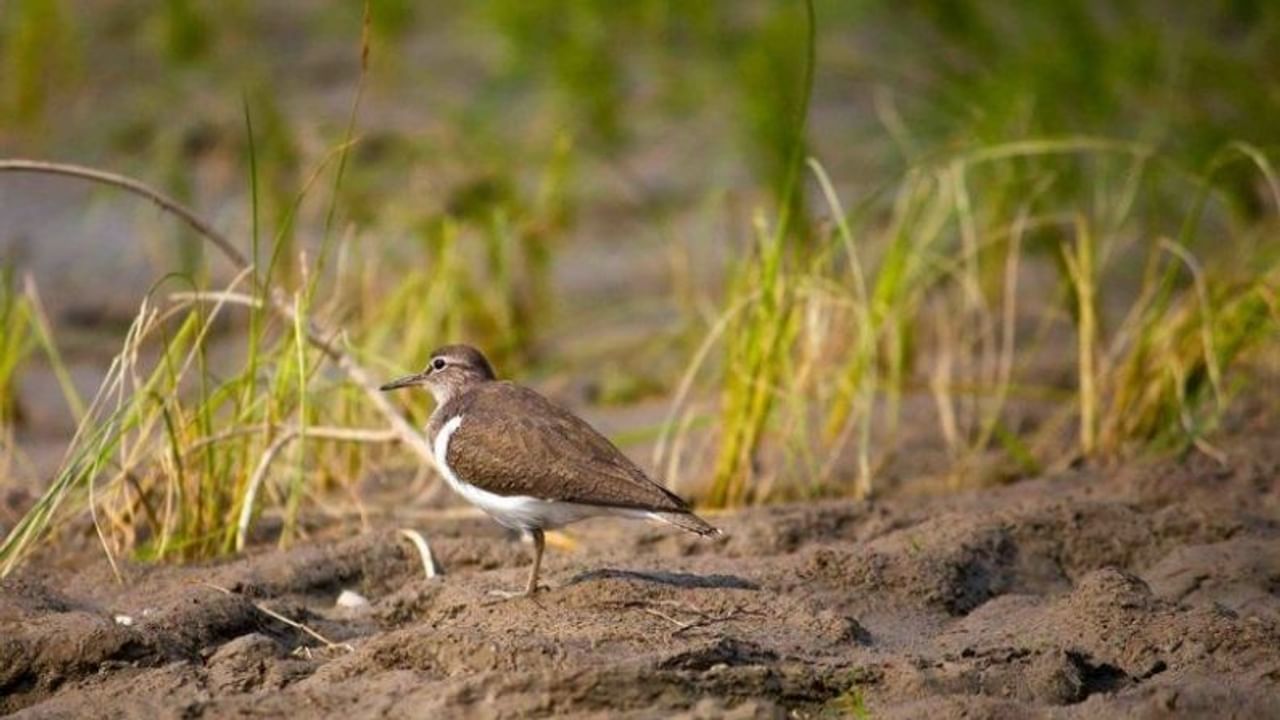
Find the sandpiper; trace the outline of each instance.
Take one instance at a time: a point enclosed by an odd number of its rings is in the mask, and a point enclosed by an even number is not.
[[[497,379],[491,365],[480,351],[468,345],[449,345],[434,351],[424,371],[383,384],[381,391],[423,385],[437,402],[426,429],[438,468],[451,488],[505,527],[530,534],[534,545],[533,563],[524,592],[494,593],[510,597],[536,594],[546,531],[598,515],[657,520],[706,537],[721,532],[691,512],[686,502],[651,479],[606,438],[580,418],[526,387]]]

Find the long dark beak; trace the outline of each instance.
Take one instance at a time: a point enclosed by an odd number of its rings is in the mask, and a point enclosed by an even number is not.
[[[380,386],[380,391],[388,391],[418,385],[422,383],[427,373],[422,372],[416,374],[405,376],[392,381]]]

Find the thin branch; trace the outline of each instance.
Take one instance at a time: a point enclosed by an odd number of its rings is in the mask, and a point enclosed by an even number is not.
[[[257,309],[265,306],[259,299],[243,293],[234,292],[229,291],[186,291],[170,293],[169,297],[171,301],[187,304],[199,302],[225,302]]]
[[[227,238],[197,216],[195,212],[161,192],[141,182],[125,176],[77,165],[16,159],[0,161],[0,172],[24,172],[67,176],[91,181],[122,189],[149,200],[176,216],[211,243],[241,272],[250,267],[250,262]],[[428,443],[379,390],[370,373],[349,354],[332,341],[336,333],[324,332],[312,322],[306,322],[305,329],[307,340],[329,358],[356,384],[362,388],[372,405],[387,421],[399,438],[427,464],[434,467],[434,456]],[[263,294],[268,298],[270,309],[291,325],[296,322],[295,313],[278,288],[270,288]],[[262,301],[252,296],[233,293],[214,293],[207,296],[196,294],[193,299],[253,305]]]
[[[371,443],[389,443],[398,441],[399,437],[392,429],[384,430],[322,427],[308,427],[304,435],[309,438]],[[262,434],[272,426],[265,424],[236,427],[196,439],[182,450],[186,456],[204,447],[240,437]]]
[[[444,569],[438,562],[425,538],[417,530],[406,528],[400,528],[397,533],[411,541],[419,552],[426,578],[431,578],[444,573]]]
[[[262,455],[246,489],[237,526],[235,541],[235,551],[240,552],[244,548],[254,506],[259,489],[272,463],[278,454],[291,442],[298,437],[298,430],[292,430],[283,433],[275,438]]]
[[[276,437],[264,452],[248,484],[237,525],[235,548],[237,552],[242,551],[245,545],[256,497],[272,463],[288,444],[300,437],[371,443],[389,442],[399,437],[394,431],[385,431],[320,427],[309,427],[304,430],[299,428],[289,428]]]
[[[398,412],[373,380],[367,370],[350,355],[324,336],[311,322],[304,327],[308,341],[328,357],[358,386],[364,391],[369,401],[387,420],[393,432],[430,467],[435,468],[434,455],[430,446],[419,432]],[[175,293],[171,296],[178,301],[224,302],[254,307],[260,307],[260,300],[247,294],[232,292],[197,292],[193,293]],[[277,301],[272,306],[275,311],[292,324],[294,313],[288,305]]]
[[[297,629],[301,630],[322,643],[330,649],[343,649],[349,652],[355,651],[349,643],[336,643],[305,624],[287,617],[273,610],[258,602],[248,601],[256,609],[270,617]],[[199,580],[198,584],[234,597],[243,597],[227,588]]]
[[[149,200],[180,219],[195,231],[213,243],[238,270],[249,266],[249,260],[233,246],[230,240],[201,219],[191,210],[176,200],[141,182],[122,175],[77,165],[20,159],[0,160],[0,172],[22,172],[68,176],[117,187]]]
[[[745,609],[738,605],[724,612],[713,614],[685,602],[656,600],[658,601],[644,601],[624,602],[622,607],[634,607],[649,615],[662,619],[675,625],[676,629],[671,632],[671,637],[678,637],[693,630],[715,624],[733,621],[745,616],[759,616],[760,612]],[[690,621],[683,621],[654,607],[655,605],[669,607],[675,612],[683,612],[695,617]]]
[[[678,628],[673,633],[673,635],[687,631],[695,625],[681,621],[656,609],[645,607],[647,608],[641,608],[644,613],[663,619],[673,624]]]

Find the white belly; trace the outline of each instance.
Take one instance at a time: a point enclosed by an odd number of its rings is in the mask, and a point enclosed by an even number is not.
[[[468,483],[459,478],[447,464],[448,445],[453,434],[463,422],[464,416],[457,416],[445,423],[434,440],[432,449],[438,468],[448,484],[467,501],[483,510],[501,524],[515,530],[547,529],[560,527],[592,516],[613,515],[646,517],[650,514],[644,511],[621,509],[542,499],[529,496],[504,496],[489,492]]]

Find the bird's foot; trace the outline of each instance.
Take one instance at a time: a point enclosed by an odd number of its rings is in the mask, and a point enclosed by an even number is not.
[[[528,597],[533,597],[536,593],[550,590],[549,586],[540,584],[535,588],[527,588],[517,591],[513,591],[494,589],[488,591],[489,596],[505,600]]]

